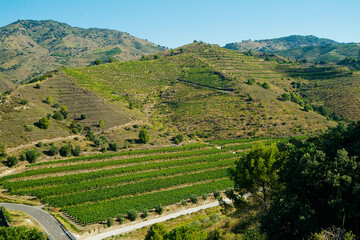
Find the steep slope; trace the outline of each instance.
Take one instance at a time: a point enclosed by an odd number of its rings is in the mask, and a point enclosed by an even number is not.
[[[295,35],[279,38],[259,40],[251,41],[251,40],[233,43],[229,43],[225,45],[225,48],[240,51],[246,51],[250,50],[264,52],[272,52],[294,48],[309,46],[319,46],[336,45],[341,44],[333,40],[324,38],[319,38],[315,36],[311,35],[307,36]]]
[[[292,82],[300,80],[291,78],[286,73],[276,70],[280,64],[275,61],[270,61],[214,46],[201,43],[195,43],[170,51],[164,52],[151,56],[149,60],[106,64],[98,66],[76,69],[65,69],[64,72],[70,76],[76,84],[108,99],[128,102],[144,109],[155,103],[155,108],[152,109],[152,123],[160,131],[179,131],[192,137],[197,136],[203,138],[228,138],[258,136],[284,136],[296,134],[304,134],[332,124],[323,117],[314,112],[305,112],[301,106],[290,101],[284,102],[277,99],[284,91],[292,91]],[[260,84],[250,85],[245,83],[251,78]],[[270,89],[266,89],[262,86],[265,82],[270,85]],[[307,82],[309,80],[303,79],[301,81]]]
[[[144,54],[156,52],[164,50],[164,48],[126,33],[113,30],[92,28],[90,29],[84,29],[70,26],[66,24],[50,20],[45,21],[25,20],[19,20],[0,29],[0,71],[8,76],[13,80],[20,81],[26,80],[45,72],[53,70],[61,66],[70,66],[72,67],[88,65],[96,59],[106,61],[111,57],[120,60],[133,60]]]

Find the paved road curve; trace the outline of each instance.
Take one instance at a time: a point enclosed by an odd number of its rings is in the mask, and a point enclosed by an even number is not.
[[[39,207],[30,206],[26,205],[9,203],[0,203],[0,206],[4,206],[7,209],[12,210],[16,210],[21,211],[26,213],[36,220],[43,228],[50,237],[54,240],[68,240],[70,239],[66,234],[57,221],[47,212],[43,210]]]
[[[173,218],[176,218],[183,215],[194,213],[201,210],[217,206],[220,204],[217,200],[216,202],[214,202],[197,207],[184,210],[171,214],[165,216],[159,217],[146,221],[129,226],[114,230],[98,234],[98,235],[91,236],[85,239],[86,240],[101,240],[107,237],[109,237],[113,235],[117,235],[129,232],[157,223],[166,221]],[[225,199],[226,202],[231,202],[227,199]]]

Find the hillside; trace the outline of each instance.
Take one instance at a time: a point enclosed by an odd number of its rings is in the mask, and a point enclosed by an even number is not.
[[[296,35],[293,35],[285,37],[271,39],[257,40],[253,41],[247,40],[241,42],[229,43],[224,46],[225,48],[240,51],[246,51],[250,50],[262,52],[273,52],[285,50],[302,47],[313,46],[322,46],[335,45],[339,45],[340,43],[330,39],[323,38],[319,38],[315,36],[311,35],[306,36]]]
[[[27,20],[21,20],[0,28],[0,71],[11,80],[17,82],[27,80],[45,72],[53,70],[61,66],[79,67],[91,64],[94,60],[98,59],[106,61],[111,57],[120,60],[132,60],[138,58],[144,54],[156,52],[164,50],[164,48],[147,41],[135,37],[130,34],[113,30],[92,28],[88,29],[84,29],[70,26],[66,24],[50,20],[43,21]]]

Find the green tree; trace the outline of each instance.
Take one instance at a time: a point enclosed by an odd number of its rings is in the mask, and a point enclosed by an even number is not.
[[[49,119],[48,121],[47,117],[43,117],[39,120],[38,125],[38,127],[42,129],[48,129],[50,126]]]
[[[102,63],[103,62],[99,59],[98,59],[94,61],[94,65],[101,65]]]
[[[262,200],[265,208],[266,209],[270,198],[274,190],[277,190],[278,170],[279,172],[278,166],[276,163],[280,157],[280,153],[275,143],[274,143],[266,147],[264,143],[253,144],[250,152],[236,161],[236,167],[229,170],[230,178],[235,182],[234,190],[227,194],[234,202],[235,207],[241,207],[244,202],[244,198],[246,194],[250,194]]]
[[[129,210],[127,214],[127,218],[132,221],[135,221],[136,220],[138,216],[138,212],[134,209],[130,209],[132,210]]]
[[[255,84],[255,80],[253,78],[249,78],[247,82],[248,85],[251,85]]]
[[[48,155],[52,156],[56,156],[55,155],[59,154],[59,150],[58,147],[54,146],[51,146],[49,150],[48,151]]]
[[[9,156],[7,159],[6,166],[11,167],[16,166],[18,162],[18,161],[17,157],[13,156]]]
[[[155,212],[160,215],[163,213],[164,209],[165,208],[161,205],[157,205],[156,207],[155,205]]]
[[[278,98],[282,101],[289,101],[291,98],[289,94],[285,93],[284,93]]]
[[[118,149],[118,144],[116,143],[109,143],[109,150],[112,151],[117,151]]]
[[[101,118],[99,121],[99,126],[100,128],[104,126],[104,122]]]
[[[139,143],[148,143],[150,139],[150,136],[147,130],[146,129],[142,129],[139,133]]]
[[[75,146],[75,147],[72,151],[73,156],[80,156],[81,152],[81,150],[80,146],[76,145],[78,146]]]
[[[108,217],[106,221],[107,226],[110,227],[114,225],[114,221],[112,217]]]
[[[48,96],[45,101],[47,104],[51,105],[53,101],[51,96]]]
[[[62,104],[60,112],[63,116],[65,120],[68,116],[68,111],[67,106],[63,105]]]
[[[30,163],[34,163],[36,160],[40,155],[39,151],[38,153],[36,149],[30,149],[32,150],[27,150],[25,154],[26,158],[26,160]]]
[[[57,111],[55,111],[53,116],[51,117],[54,118],[55,120],[62,121],[64,119],[64,115],[61,113]]]
[[[207,233],[194,226],[186,225],[178,227],[177,227],[172,230],[166,234],[165,239],[168,240],[203,240],[207,239]]]
[[[155,223],[157,224],[153,224],[149,229],[146,235],[145,240],[163,240],[167,232],[165,225],[161,223]]]
[[[12,227],[0,227],[0,239],[13,240],[19,240],[17,239],[26,240],[46,240],[45,234],[41,232],[34,228],[30,229],[23,226],[18,227],[14,227],[10,226]]]
[[[66,157],[70,156],[70,155],[72,152],[72,146],[70,145],[65,145],[61,147],[59,151],[59,152],[62,157]]]
[[[270,89],[270,86],[268,82],[264,82],[262,85],[263,88],[266,89]]]
[[[175,136],[174,139],[173,138],[175,144],[179,144],[184,140],[184,136],[181,134],[179,134]]]
[[[116,216],[116,220],[121,224],[123,224],[125,220],[124,215],[120,214]]]
[[[304,111],[308,112],[313,109],[311,107],[309,104],[305,104],[304,109]]]
[[[147,209],[143,209],[142,211],[141,218],[145,218],[149,216],[149,210]]]

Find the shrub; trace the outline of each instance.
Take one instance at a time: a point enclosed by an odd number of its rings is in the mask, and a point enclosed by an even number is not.
[[[118,150],[118,146],[117,143],[109,143],[109,150],[113,151],[117,151]]]
[[[114,225],[114,221],[112,217],[108,217],[106,223],[108,227],[110,227]]]
[[[61,112],[55,111],[53,116],[52,116],[55,120],[62,121],[64,118],[63,114],[59,113]]]
[[[26,160],[30,163],[34,163],[36,160],[40,155],[39,151],[38,153],[36,149],[31,149],[33,150],[27,150],[25,154],[26,158]]]
[[[67,157],[71,154],[72,150],[72,146],[70,145],[65,145],[61,147],[59,151],[60,155],[63,157]]]
[[[28,104],[28,100],[26,99],[22,99],[20,102],[21,105],[27,105]]]
[[[42,129],[48,129],[50,126],[49,120],[45,117],[43,117],[39,120],[38,124],[38,127]]]
[[[196,204],[198,201],[198,196],[195,195],[191,195],[190,199],[192,203]]]
[[[33,132],[34,126],[35,125],[30,125],[26,124],[23,126],[25,127],[25,131],[31,132],[32,130]]]
[[[9,156],[7,159],[6,163],[5,164],[6,166],[11,167],[16,166],[18,162],[18,161],[17,157],[13,156]]]
[[[94,141],[96,137],[93,132],[89,130],[88,132],[87,130],[87,133],[85,137],[90,141]]]
[[[125,220],[124,215],[120,214],[116,216],[116,220],[121,224],[123,224]]]
[[[164,224],[162,223],[155,223],[157,224],[153,224],[149,229],[146,235],[145,240],[160,240],[165,239],[165,234],[166,236],[167,231]]]
[[[203,194],[202,196],[203,200],[207,200],[208,196],[207,194]]]
[[[56,103],[52,106],[55,108],[59,108],[60,107],[60,103],[56,102],[58,103]]]
[[[184,200],[180,203],[184,206],[187,206],[187,202],[188,201]]]
[[[50,96],[48,96],[45,101],[47,104],[51,105],[53,100],[52,101],[52,97]]]
[[[98,59],[94,61],[94,65],[98,65],[102,64],[102,61]]]
[[[304,111],[308,112],[313,109],[311,107],[309,104],[308,105],[307,103],[304,107]]]
[[[25,161],[26,160],[26,156],[27,155],[24,154],[20,155],[19,160],[21,161]]]
[[[283,93],[279,98],[279,100],[284,101],[289,101],[291,98],[289,94],[285,93]]]
[[[80,146],[76,145],[78,146],[75,146],[75,147],[72,151],[73,156],[79,156],[81,154],[81,150]]]
[[[49,150],[48,151],[48,155],[53,156],[57,155],[58,153],[59,155],[59,149],[55,146],[51,146]]]
[[[132,221],[135,221],[137,219],[138,215],[137,211],[134,209],[130,209],[132,210],[129,210],[127,214],[127,218]]]
[[[262,87],[265,89],[270,89],[270,87],[269,83],[265,82],[262,84]]]
[[[158,55],[154,55],[154,59],[160,59],[160,56]]]
[[[220,191],[217,190],[213,192],[214,199],[215,197],[216,199],[220,197],[221,194]]]
[[[83,130],[84,128],[85,127],[81,124],[80,123],[76,124],[73,122],[69,125],[71,126],[69,127],[72,133],[77,134]]]
[[[155,205],[155,211],[156,213],[161,215],[163,213],[164,209],[165,208],[161,205],[157,205],[156,207]]]
[[[100,128],[104,126],[104,122],[101,118],[99,121],[99,126]]]
[[[179,144],[184,140],[184,136],[181,134],[179,134],[174,137],[174,142],[175,144]]]
[[[34,87],[34,88],[39,89],[41,88],[41,85],[40,84],[36,84]]]
[[[255,84],[255,80],[253,78],[249,78],[247,82],[248,85],[251,85]]]
[[[148,217],[149,216],[149,212],[148,209],[144,209],[143,208],[141,217],[144,218]]]
[[[81,114],[81,119],[83,120],[87,118],[87,114]]]
[[[145,143],[149,142],[150,138],[150,135],[149,135],[147,130],[146,129],[142,129],[139,133],[139,143]]]

